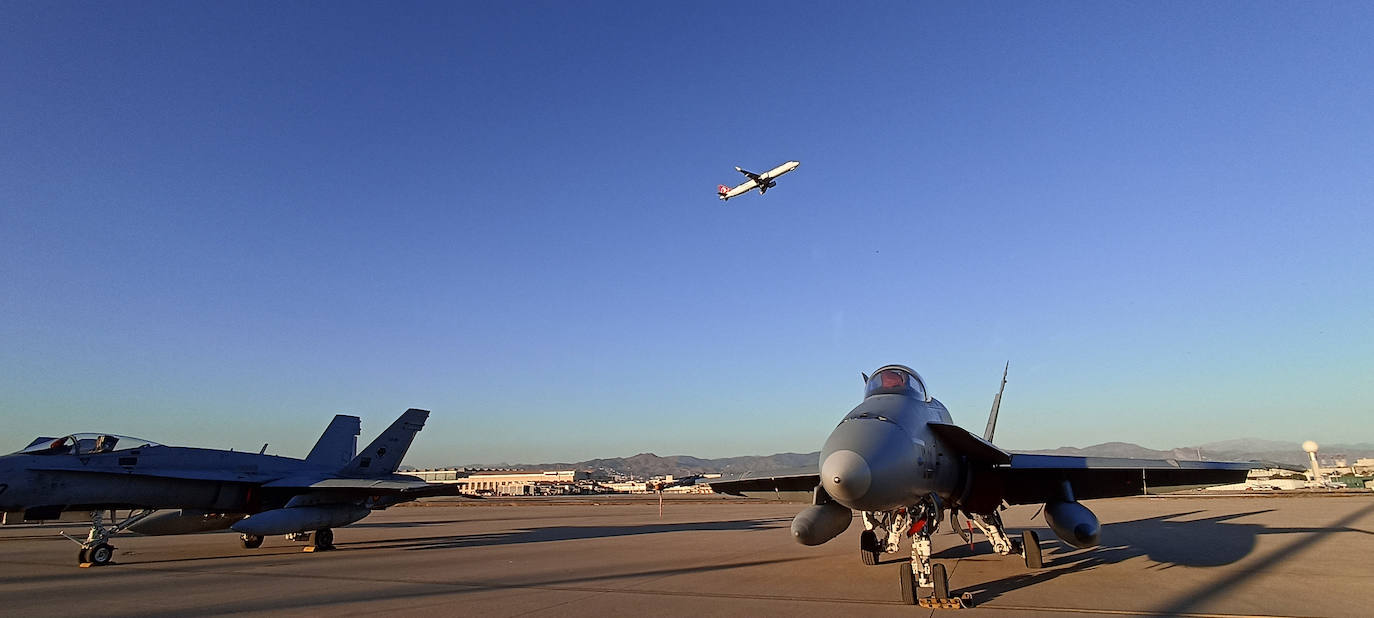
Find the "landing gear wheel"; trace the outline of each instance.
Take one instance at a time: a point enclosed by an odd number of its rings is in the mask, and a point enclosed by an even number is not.
[[[872,530],[866,530],[860,535],[861,555],[861,559],[864,565],[874,565],[878,564],[881,553],[876,535]]]
[[[328,528],[322,528],[315,531],[313,538],[313,546],[318,551],[324,551],[334,549],[333,542],[333,536],[332,529]]]
[[[939,563],[931,565],[931,577],[934,588],[934,592],[933,596],[937,600],[949,599],[948,581],[944,565]]]
[[[899,571],[899,582],[903,603],[911,605],[916,605],[919,603],[920,593],[918,582],[913,571],[910,563],[903,562],[900,566]]]
[[[244,548],[249,549],[255,549],[260,547],[264,540],[262,536],[245,534],[241,534],[241,541]]]
[[[1025,530],[1022,534],[1022,545],[1025,564],[1028,568],[1035,569],[1043,568],[1043,562],[1041,550],[1037,533],[1032,530]]]
[[[87,557],[90,563],[95,566],[103,566],[110,563],[113,558],[115,548],[107,544],[102,543],[90,549],[87,553]]]

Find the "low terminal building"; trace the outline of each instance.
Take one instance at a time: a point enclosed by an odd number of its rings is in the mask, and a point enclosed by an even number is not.
[[[589,473],[579,470],[489,470],[440,469],[411,471],[405,473],[432,483],[457,483],[461,492],[482,495],[501,496],[548,495],[582,493],[582,487],[589,478]]]
[[[603,482],[598,484],[601,488],[612,493],[649,493],[647,482],[640,480],[638,481],[632,480],[623,481]]]

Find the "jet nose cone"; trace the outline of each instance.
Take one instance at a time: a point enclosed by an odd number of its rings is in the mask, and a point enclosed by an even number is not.
[[[917,466],[915,449],[904,431],[894,423],[873,419],[850,419],[837,426],[823,448],[820,462],[822,487],[835,500],[852,509],[866,511],[880,511],[911,504],[922,491],[916,473]]]
[[[863,457],[852,450],[839,450],[829,454],[821,466],[821,474],[823,487],[830,496],[847,503],[859,502],[867,492],[871,483],[871,470]]]

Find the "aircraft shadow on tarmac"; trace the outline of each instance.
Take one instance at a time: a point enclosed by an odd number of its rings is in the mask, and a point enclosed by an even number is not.
[[[716,522],[696,522],[653,524],[633,526],[563,526],[523,529],[502,533],[463,535],[449,535],[365,541],[335,542],[336,547],[357,551],[400,549],[408,550],[445,549],[599,538],[690,531],[776,530],[785,526],[789,518],[767,518]],[[149,560],[139,560],[143,564],[250,559],[271,554],[289,555],[301,551],[297,546],[286,546],[237,555]],[[347,528],[396,528],[419,527],[465,521],[463,520],[356,524]],[[127,555],[137,555],[132,551]]]
[[[773,530],[784,526],[789,521],[786,517],[712,522],[694,522],[615,526],[555,526],[515,530],[508,532],[450,536],[439,536],[336,543],[337,546],[363,549],[396,549],[415,550],[444,549],[560,541],[692,531],[718,531]]]
[[[1085,571],[1143,556],[1157,563],[1152,569],[1167,569],[1176,566],[1215,567],[1234,563],[1250,555],[1255,549],[1259,535],[1296,534],[1301,536],[1266,555],[1265,562],[1289,556],[1328,534],[1348,532],[1370,534],[1374,532],[1348,527],[1354,521],[1374,510],[1373,504],[1327,526],[1321,527],[1273,528],[1258,524],[1235,522],[1234,520],[1270,512],[1274,509],[1229,514],[1194,520],[1179,519],[1202,511],[1184,512],[1124,522],[1103,524],[1101,538],[1109,543],[1086,550],[1075,549],[1051,539],[1042,541],[1044,569],[975,585],[957,592],[972,592],[977,603],[984,603],[1009,592],[1048,581],[1064,575]],[[1234,583],[1213,583],[1207,593],[1174,600],[1164,613],[1179,613],[1193,607],[1205,597],[1214,596]],[[958,545],[934,555],[938,559],[955,559],[987,554],[970,550],[968,545]]]
[[[458,519],[447,519],[445,520],[413,521],[389,522],[381,522],[371,523],[365,522],[355,523],[348,526],[350,528],[364,529],[365,528],[405,528],[462,523],[468,520]]]

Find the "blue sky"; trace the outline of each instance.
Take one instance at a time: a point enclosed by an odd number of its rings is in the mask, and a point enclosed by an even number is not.
[[[2,3],[0,11],[0,411],[8,451],[41,434],[109,430],[174,443],[304,454],[334,412],[362,415],[366,441],[408,406],[434,410],[409,464],[571,460],[646,452],[716,456],[814,450],[860,395],[859,373],[892,362],[914,366],[964,426],[981,429],[1004,361],[1012,361],[998,442],[1017,449],[1128,440],[1159,448],[1241,437],[1368,442],[1374,405],[1374,111],[1374,9],[1365,4],[1218,3],[728,4],[708,3]],[[771,192],[719,203],[713,187],[792,158],[803,163]]]

